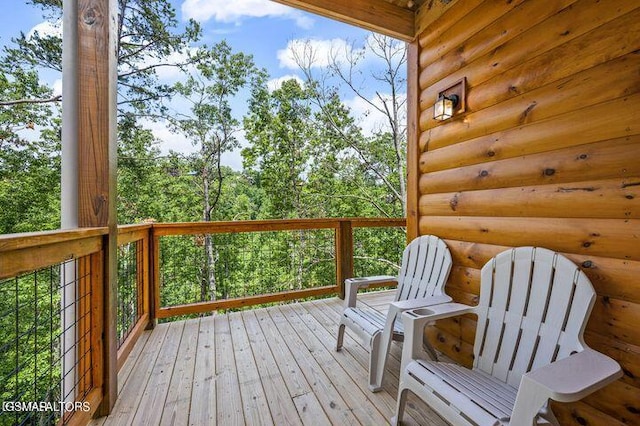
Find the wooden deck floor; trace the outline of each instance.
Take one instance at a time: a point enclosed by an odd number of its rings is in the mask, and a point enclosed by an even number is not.
[[[93,421],[92,425],[305,425],[386,425],[394,412],[399,370],[400,346],[394,343],[382,391],[374,394],[366,388],[368,354],[358,339],[347,331],[343,351],[335,352],[335,338],[342,301],[335,298],[246,311],[160,325],[152,331],[144,333],[119,373],[119,397],[111,415]],[[407,424],[440,426],[447,424],[422,403],[410,395]],[[368,305],[385,310],[391,295],[388,291],[362,295]]]

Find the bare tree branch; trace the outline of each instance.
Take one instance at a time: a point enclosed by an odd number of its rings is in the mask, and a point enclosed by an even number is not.
[[[61,94],[53,97],[45,99],[22,99],[7,101],[0,101],[0,106],[13,106],[23,104],[38,104],[51,103],[61,101],[62,97]]]

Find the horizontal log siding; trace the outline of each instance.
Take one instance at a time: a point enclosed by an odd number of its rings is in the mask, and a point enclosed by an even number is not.
[[[626,375],[616,383],[576,404],[554,404],[554,410],[563,425],[640,424],[640,279],[640,160],[640,4],[635,0],[620,0],[613,3],[593,0],[517,1],[456,1],[433,20],[427,12],[418,13],[416,27],[424,30],[419,36],[419,171],[418,227],[421,234],[432,233],[444,238],[452,251],[454,266],[446,289],[458,301],[477,304],[480,282],[480,268],[493,256],[510,247],[525,245],[543,246],[560,252],[582,267],[599,294],[584,337],[590,346],[619,360]],[[471,365],[476,318],[470,315],[443,321],[427,329],[426,335],[444,353],[463,364]],[[432,108],[438,93],[463,77],[467,78],[467,110],[464,115],[442,123],[432,119]]]

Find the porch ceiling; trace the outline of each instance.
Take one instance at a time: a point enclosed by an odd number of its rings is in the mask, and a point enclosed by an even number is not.
[[[423,0],[351,0],[347,1],[341,0],[273,0],[273,1],[361,27],[408,41],[414,40],[416,34],[415,15],[422,5],[426,4],[429,9],[437,9],[448,3],[441,0],[436,2]]]

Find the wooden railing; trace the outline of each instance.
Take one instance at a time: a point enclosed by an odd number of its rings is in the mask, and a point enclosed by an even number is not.
[[[118,351],[117,370],[121,368],[140,335],[149,324],[151,307],[149,286],[151,281],[151,257],[152,225],[126,225],[118,228],[118,267],[117,322]]]
[[[187,314],[200,314],[222,309],[230,309],[325,295],[343,295],[343,280],[354,275],[354,259],[373,259],[377,256],[356,256],[362,249],[356,230],[405,227],[405,219],[301,219],[289,220],[131,225],[119,227],[118,236],[118,294],[110,295],[105,280],[108,228],[93,228],[0,236],[0,326],[6,333],[0,341],[0,403],[31,402],[76,403],[73,410],[35,414],[18,410],[0,412],[0,423],[53,423],[84,424],[99,409],[106,387],[113,386],[106,374],[109,359],[104,347],[111,343],[105,339],[117,339],[117,369],[121,367],[144,328],[153,327],[157,320]],[[163,287],[163,247],[171,247],[170,238],[190,238],[198,245],[211,236],[229,239],[231,250],[247,250],[233,238],[261,238],[270,233],[279,235],[287,232],[305,245],[322,251],[301,273],[306,273],[322,263],[322,272],[314,275],[312,288],[306,282],[298,288],[238,296],[166,306],[161,305]],[[108,310],[110,298],[116,298],[116,333],[106,331],[105,319],[113,317]],[[403,249],[403,233],[400,229],[386,244],[398,244],[398,253]],[[295,255],[300,248],[292,242],[287,250]]]
[[[405,219],[293,219],[284,220],[185,223],[153,224],[154,241],[152,256],[154,260],[153,287],[155,314],[158,319],[184,315],[204,313],[222,309],[238,308],[299,299],[310,297],[336,294],[343,298],[344,290],[343,285],[344,279],[354,275],[354,253],[353,228],[378,228],[401,227],[405,225]],[[168,280],[163,272],[162,238],[179,236],[194,236],[194,244],[205,244],[205,238],[215,235],[231,235],[275,232],[279,233],[292,232],[296,233],[323,230],[331,233],[330,249],[325,250],[325,261],[333,263],[334,272],[331,280],[312,287],[278,291],[268,291],[255,294],[205,301],[195,301],[168,306],[161,303],[163,288]],[[318,238],[313,238],[313,243],[318,245]],[[242,247],[236,247],[239,251]],[[325,240],[329,237],[325,235]]]
[[[0,236],[0,303],[3,312],[0,321],[3,335],[0,347],[0,395],[2,401],[2,424],[51,424],[57,422],[85,424],[98,408],[102,397],[103,372],[104,360],[102,351],[103,341],[104,295],[103,291],[104,239],[108,229],[96,228],[71,231],[62,231]],[[44,403],[43,409],[34,410],[16,403]]]

